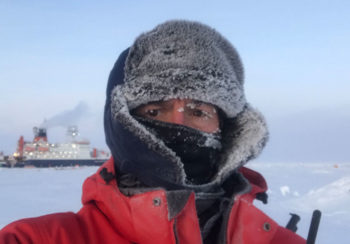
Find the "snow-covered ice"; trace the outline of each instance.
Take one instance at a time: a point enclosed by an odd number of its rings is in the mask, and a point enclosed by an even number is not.
[[[269,185],[269,203],[265,205],[256,200],[256,205],[282,225],[286,225],[290,217],[289,213],[296,213],[301,217],[297,233],[304,237],[307,235],[313,209],[319,209],[323,212],[316,243],[322,244],[341,243],[349,243],[347,235],[350,230],[350,164],[319,163],[272,163],[254,162],[247,165],[251,168],[258,171],[264,175]],[[14,169],[0,168],[0,228],[17,219],[64,211],[78,211],[80,207],[81,189],[84,179],[96,171],[98,167],[79,167],[58,169],[53,168],[39,169]]]
[[[290,193],[290,190],[288,186],[281,186],[280,189],[282,195],[284,196]]]
[[[309,227],[313,210],[317,209],[321,210],[322,214],[321,221],[318,234],[316,239],[316,243],[330,244],[333,243],[349,243],[348,233],[350,230],[350,163],[345,164],[323,163],[269,163],[255,162],[247,166],[265,175],[269,188],[269,203],[265,205],[259,202],[255,202],[257,206],[282,225],[286,225],[290,217],[289,213],[297,213],[301,218],[298,227],[297,233],[305,238],[307,237]]]
[[[12,221],[21,218],[37,216],[54,212],[73,211],[78,211],[81,206],[81,201],[82,183],[86,177],[96,172],[97,167],[78,167],[76,168],[62,168],[58,169],[52,168],[15,168],[11,169],[5,168],[0,168],[0,228]]]

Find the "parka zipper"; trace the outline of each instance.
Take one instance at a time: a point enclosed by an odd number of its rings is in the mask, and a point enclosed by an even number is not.
[[[229,202],[229,205],[227,209],[227,211],[225,211],[223,215],[223,219],[221,228],[218,239],[218,243],[222,244],[227,243],[227,239],[226,237],[227,233],[228,223],[231,211],[233,207],[235,201],[234,198]]]
[[[178,244],[179,244],[179,242],[178,235],[176,227],[177,219],[176,218],[174,219],[173,230],[175,239],[175,243]]]
[[[234,194],[229,202],[227,210],[225,211],[223,215],[223,219],[221,229],[219,234],[218,241],[219,244],[223,244],[227,243],[227,233],[229,218],[233,207],[235,203],[235,198],[239,195],[243,195],[243,194],[251,191],[251,185],[249,184],[247,184],[247,186],[242,190]],[[248,181],[244,178],[242,179],[244,179],[246,183],[248,183]]]

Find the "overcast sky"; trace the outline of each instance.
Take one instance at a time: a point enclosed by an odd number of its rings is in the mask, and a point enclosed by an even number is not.
[[[213,27],[223,34],[238,50],[245,64],[246,78],[246,95],[251,104],[263,112],[270,127],[270,141],[259,161],[300,161],[337,162],[350,161],[350,61],[350,1],[306,1],[203,1],[159,1],[150,0],[144,1],[12,1],[0,0],[0,79],[1,86],[0,121],[0,150],[8,154],[14,153],[19,135],[24,135],[26,140],[32,140],[32,127],[42,125],[45,121],[60,121],[62,125],[74,123],[79,126],[82,137],[89,139],[94,146],[105,148],[102,119],[106,82],[110,71],[119,53],[128,47],[138,35],[169,19],[184,19],[200,21]],[[62,140],[65,132],[64,127],[54,126],[48,132],[50,141]]]

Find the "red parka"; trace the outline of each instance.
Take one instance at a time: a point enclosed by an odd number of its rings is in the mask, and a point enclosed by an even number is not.
[[[195,194],[191,194],[183,208],[176,217],[169,219],[168,214],[166,191],[161,189],[134,195],[130,197],[124,195],[119,191],[115,178],[107,183],[101,176],[99,172],[105,167],[109,172],[114,173],[113,161],[111,158],[99,169],[97,173],[86,179],[83,188],[83,194],[82,198],[83,206],[78,213],[67,212],[20,220],[10,224],[0,231],[0,244],[54,244],[126,244],[132,243],[149,244],[162,243],[167,244],[184,243],[193,244],[202,243],[199,225],[195,205]],[[233,206],[230,212],[226,234],[226,243],[249,244],[259,243],[292,244],[305,243],[305,240],[292,232],[280,226],[253,205],[256,193],[266,191],[266,184],[261,175],[243,167],[242,172],[252,185],[251,193],[236,196]]]

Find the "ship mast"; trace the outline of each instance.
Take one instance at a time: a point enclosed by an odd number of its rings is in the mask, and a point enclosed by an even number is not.
[[[66,135],[70,137],[73,140],[71,141],[75,141],[75,138],[79,135],[78,128],[77,126],[69,126],[67,129]]]

